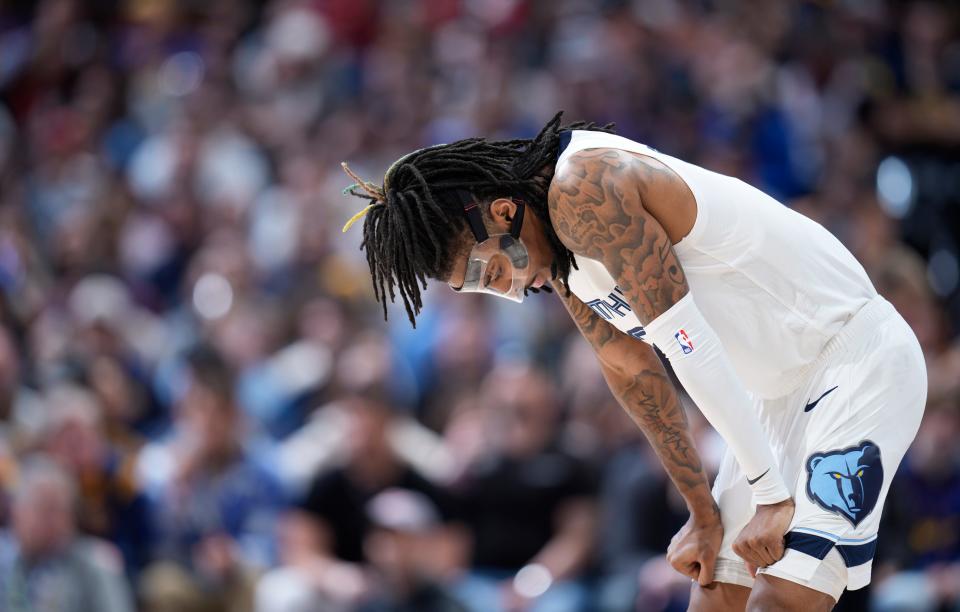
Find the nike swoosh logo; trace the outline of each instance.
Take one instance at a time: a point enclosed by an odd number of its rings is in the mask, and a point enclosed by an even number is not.
[[[819,402],[827,395],[838,388],[838,385],[824,392],[819,398],[818,397],[815,401],[807,403],[804,409],[804,412],[808,412],[814,409]]]
[[[758,481],[770,471],[769,467],[765,472],[753,479],[752,480],[748,478],[747,479],[748,484],[751,485],[755,484]]]

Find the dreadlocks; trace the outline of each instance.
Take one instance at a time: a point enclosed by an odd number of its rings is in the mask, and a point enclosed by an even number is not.
[[[343,163],[345,170],[356,182],[344,192],[370,201],[370,205],[351,219],[347,227],[366,213],[362,244],[371,273],[375,297],[382,304],[385,319],[387,295],[392,303],[399,291],[412,326],[422,307],[420,288],[426,289],[426,278],[443,279],[449,276],[461,240],[468,227],[460,200],[448,196],[455,190],[467,191],[479,202],[488,203],[500,197],[516,198],[524,201],[542,221],[553,253],[556,274],[566,286],[571,268],[576,268],[575,256],[560,241],[549,220],[547,194],[558,154],[561,128],[612,132],[613,124],[599,127],[592,123],[578,122],[560,128],[561,112],[554,116],[534,139],[495,141],[473,138],[414,151],[398,160],[388,169],[381,186],[361,180]]]

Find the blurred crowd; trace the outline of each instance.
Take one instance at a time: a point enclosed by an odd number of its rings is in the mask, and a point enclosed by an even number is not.
[[[373,301],[358,231],[339,233],[358,203],[342,196],[341,159],[366,178],[380,175],[393,159],[413,148],[475,135],[500,138],[531,137],[558,108],[571,120],[616,121],[620,133],[706,167],[745,179],[827,226],[857,255],[881,291],[914,327],[926,354],[931,383],[925,420],[889,495],[871,590],[845,594],[838,609],[919,612],[960,610],[960,111],[960,6],[947,1],[524,0],[7,0],[0,16],[0,611],[33,612],[615,611],[683,610],[690,581],[669,569],[663,552],[686,512],[639,431],[611,398],[592,355],[554,297],[532,295],[523,306],[431,287],[416,331],[395,308],[387,324]],[[706,464],[716,465],[723,443],[690,406],[692,429]]]

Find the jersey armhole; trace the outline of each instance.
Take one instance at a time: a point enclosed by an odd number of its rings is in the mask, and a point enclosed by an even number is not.
[[[694,251],[699,242],[700,237],[704,231],[707,224],[707,218],[708,216],[706,207],[702,206],[694,194],[693,196],[696,209],[696,215],[693,226],[687,234],[672,246],[677,254]],[[693,192],[689,185],[684,181],[691,193]]]
[[[699,201],[695,192],[687,180],[661,155],[653,155],[649,153],[640,151],[631,151],[627,149],[621,149],[627,152],[654,160],[667,169],[683,184],[693,200],[695,209],[695,217],[693,225],[686,235],[672,246],[678,254],[694,250],[707,224],[707,210]],[[655,153],[659,152],[645,145],[641,145]]]

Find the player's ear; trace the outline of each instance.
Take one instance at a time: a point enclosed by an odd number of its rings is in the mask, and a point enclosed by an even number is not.
[[[516,211],[516,204],[508,198],[498,198],[492,202],[489,209],[491,222],[498,233],[508,233],[511,222]]]

